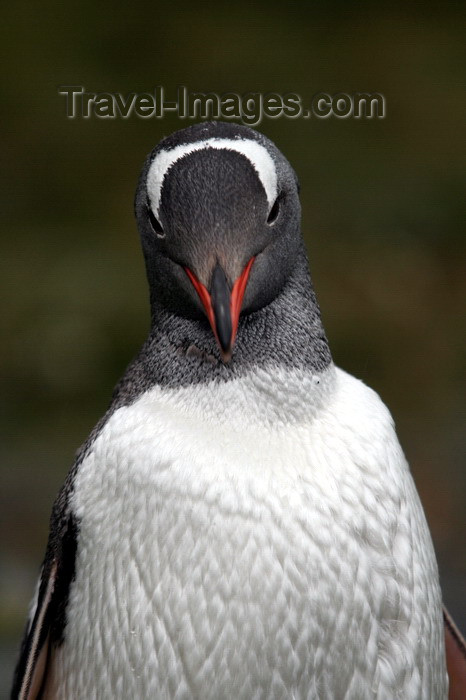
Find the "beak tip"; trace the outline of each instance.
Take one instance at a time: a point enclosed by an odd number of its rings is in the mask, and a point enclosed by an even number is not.
[[[229,349],[225,350],[221,349],[221,358],[223,363],[225,364],[229,364],[231,360],[232,356],[232,351],[230,347]]]

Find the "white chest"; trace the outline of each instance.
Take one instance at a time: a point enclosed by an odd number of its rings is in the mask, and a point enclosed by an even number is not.
[[[234,698],[335,698],[396,697],[395,691],[411,691],[399,697],[424,697],[435,687],[442,698],[441,655],[437,617],[439,602],[435,563],[423,516],[397,442],[373,446],[374,433],[356,436],[338,403],[330,410],[322,407],[307,421],[297,420],[289,424],[206,419],[156,396],[121,410],[110,419],[78,473],[72,505],[80,524],[76,579],[71,590],[65,643],[57,658],[56,685],[65,696],[81,697]],[[426,620],[426,602],[435,610]]]

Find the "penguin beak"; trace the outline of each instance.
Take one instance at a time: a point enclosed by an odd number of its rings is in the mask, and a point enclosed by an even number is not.
[[[231,290],[224,269],[217,263],[213,271],[211,279],[210,293],[189,268],[185,267],[186,274],[196,290],[207,316],[220,349],[223,362],[229,362],[237,331],[242,304],[251,268],[255,257],[251,257],[241,274],[235,281]]]

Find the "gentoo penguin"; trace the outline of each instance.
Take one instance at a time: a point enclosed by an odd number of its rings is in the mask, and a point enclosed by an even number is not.
[[[149,337],[115,389],[109,409],[80,451],[54,506],[49,540],[14,679],[13,697],[70,700],[214,699],[443,700],[448,694],[442,605],[435,556],[424,514],[388,410],[372,390],[333,364],[311,281],[301,232],[297,177],[286,159],[269,139],[246,127],[218,122],[197,124],[167,137],[148,155],[138,184],[135,207],[150,288],[151,326]],[[461,639],[451,624],[449,634],[461,657]]]

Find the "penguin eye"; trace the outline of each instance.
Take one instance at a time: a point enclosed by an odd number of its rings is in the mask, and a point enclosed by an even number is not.
[[[158,238],[164,238],[165,234],[161,225],[157,218],[155,216],[149,203],[147,203],[148,216],[153,230]]]
[[[277,219],[280,211],[280,205],[282,197],[279,195],[276,199],[268,215],[267,220],[267,224],[269,225],[273,225]]]

